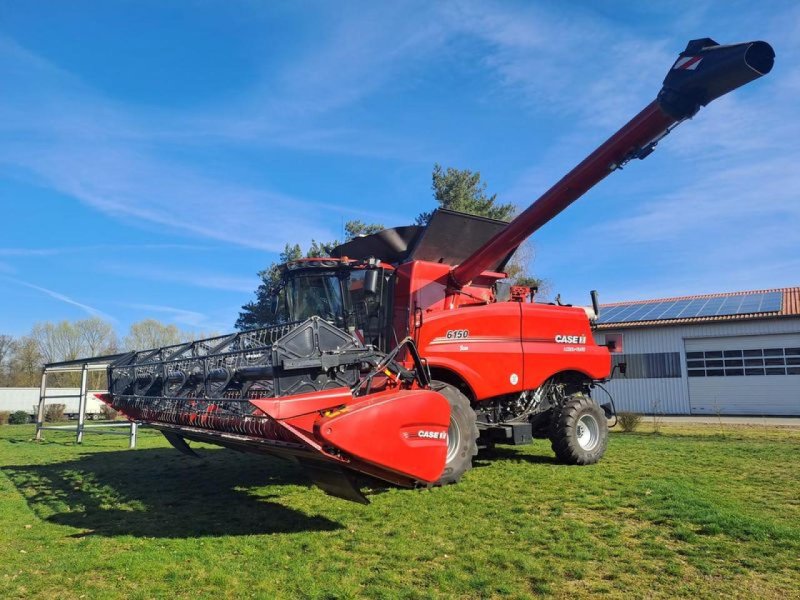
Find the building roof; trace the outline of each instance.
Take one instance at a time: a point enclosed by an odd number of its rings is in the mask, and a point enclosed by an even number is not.
[[[735,292],[634,301],[603,304],[600,308],[600,320],[597,325],[597,329],[603,330],[624,328],[678,325],[714,322],[721,322],[790,317],[800,317],[800,287],[791,287]],[[628,306],[651,305],[655,306],[659,304],[676,303],[683,301],[698,301],[714,299],[724,299],[745,296],[755,297],[759,295],[780,299],[779,307],[767,307],[773,310],[763,310],[730,314],[715,314],[700,316],[679,316],[675,318],[657,318],[646,320],[627,320],[623,318],[616,320],[615,314],[621,314],[621,310],[611,314],[608,321],[603,321],[603,312],[616,307]]]

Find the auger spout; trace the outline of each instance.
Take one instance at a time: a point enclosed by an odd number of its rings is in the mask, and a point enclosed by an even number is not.
[[[696,114],[700,107],[768,73],[772,68],[775,56],[772,47],[766,42],[758,41],[729,45],[721,45],[707,37],[689,43],[668,72],[657,98],[600,146],[498,233],[459,265],[451,269],[451,284],[458,289],[465,286],[483,271],[519,246],[523,241],[615,170],[634,158],[643,159],[653,151],[656,145],[674,126]]]

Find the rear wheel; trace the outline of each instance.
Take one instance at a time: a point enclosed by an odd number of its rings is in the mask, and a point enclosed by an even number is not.
[[[606,416],[602,408],[588,396],[579,393],[567,397],[560,408],[556,409],[551,426],[551,447],[560,461],[570,464],[588,465],[598,462],[605,452],[608,440],[608,428]]]
[[[432,485],[443,485],[458,482],[464,473],[472,467],[472,458],[478,453],[477,442],[479,433],[476,422],[476,415],[470,404],[469,399],[455,386],[439,381],[433,381],[430,388],[440,393],[447,398],[451,408],[450,424],[448,430],[448,441],[446,463],[441,478]]]

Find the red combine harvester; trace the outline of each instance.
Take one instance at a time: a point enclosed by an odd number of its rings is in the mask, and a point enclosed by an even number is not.
[[[330,258],[301,260],[282,265],[282,284],[273,293],[274,326],[124,355],[109,368],[109,394],[102,398],[130,418],[157,428],[179,450],[192,454],[186,440],[209,442],[237,450],[279,455],[298,461],[316,484],[332,495],[367,503],[356,483],[355,474],[407,487],[456,482],[469,467],[480,446],[529,443],[534,438],[549,438],[558,459],[571,464],[594,464],[605,452],[612,405],[601,406],[591,395],[595,384],[610,378],[610,350],[593,342],[592,323],[599,310],[594,292],[592,309],[527,302],[528,291],[505,286],[503,268],[520,243],[609,174],[635,158],[644,159],[671,129],[713,100],[771,71],[775,52],[762,41],[725,46],[703,39],[690,42],[671,68],[656,99],[509,224],[439,209],[426,226],[395,227],[339,246]]]

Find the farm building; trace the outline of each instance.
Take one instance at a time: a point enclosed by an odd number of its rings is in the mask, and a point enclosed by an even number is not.
[[[610,344],[614,364],[627,363],[626,375],[617,374],[606,386],[615,399],[617,410],[646,413],[716,415],[800,415],[800,288],[790,288],[615,303],[602,306],[595,333],[597,344]]]

